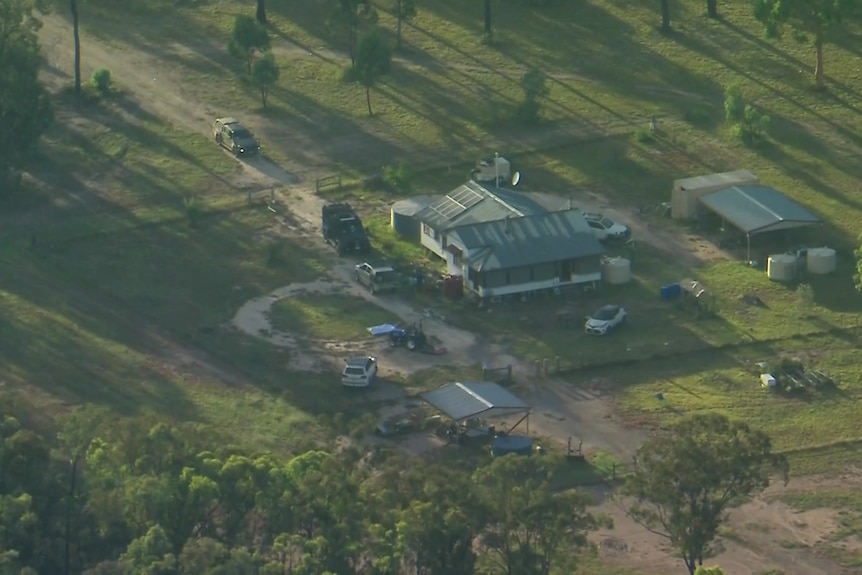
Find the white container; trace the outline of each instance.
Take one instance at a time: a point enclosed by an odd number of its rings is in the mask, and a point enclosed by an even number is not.
[[[837,257],[836,250],[826,247],[820,248],[812,248],[808,250],[806,259],[807,269],[809,273],[817,275],[825,275],[835,272],[837,265]]]
[[[602,260],[602,278],[605,283],[612,285],[622,285],[630,282],[632,278],[631,269],[631,263],[629,259],[618,257],[606,258]]]
[[[769,256],[767,268],[767,275],[770,280],[782,282],[791,282],[796,278],[797,264],[797,260],[796,256],[789,254],[777,254]]]

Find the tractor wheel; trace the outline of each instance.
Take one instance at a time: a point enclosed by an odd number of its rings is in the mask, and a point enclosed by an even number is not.
[[[411,351],[416,351],[418,347],[418,343],[415,338],[411,338],[406,341],[406,348]]]

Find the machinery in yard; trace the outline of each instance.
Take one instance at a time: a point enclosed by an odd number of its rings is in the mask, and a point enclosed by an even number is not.
[[[446,353],[446,348],[442,346],[432,343],[431,338],[424,333],[421,320],[406,328],[402,328],[391,324],[385,324],[368,328],[369,333],[377,337],[387,337],[391,347],[403,347],[411,351],[417,351],[434,355],[441,355]]]

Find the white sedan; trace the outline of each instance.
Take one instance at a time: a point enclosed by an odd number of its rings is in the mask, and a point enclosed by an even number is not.
[[[609,304],[601,307],[588,317],[585,324],[585,333],[592,335],[605,335],[613,329],[625,323],[627,316],[627,312],[622,306]]]

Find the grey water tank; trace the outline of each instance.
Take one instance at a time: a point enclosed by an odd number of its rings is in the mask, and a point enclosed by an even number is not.
[[[428,206],[438,198],[435,196],[420,196],[398,201],[392,205],[390,222],[393,230],[404,238],[416,241],[420,239],[420,222],[415,218],[416,214]]]

